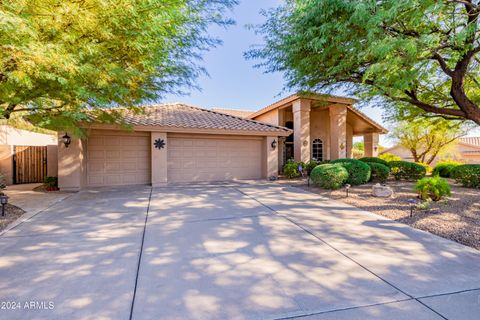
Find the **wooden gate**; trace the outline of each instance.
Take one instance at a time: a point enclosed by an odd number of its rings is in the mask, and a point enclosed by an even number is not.
[[[47,174],[47,146],[14,146],[14,155],[13,159],[14,163],[14,172],[13,176],[15,184],[32,183],[42,183]]]

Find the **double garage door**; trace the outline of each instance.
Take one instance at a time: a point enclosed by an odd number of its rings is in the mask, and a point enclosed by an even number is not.
[[[226,137],[222,138],[194,137],[187,135],[169,136],[167,141],[168,159],[167,175],[169,183],[202,182],[241,179],[258,179],[262,177],[262,138],[238,138]],[[110,133],[95,132],[88,138],[87,151],[87,186],[107,186],[141,184],[151,184],[151,142],[149,133]],[[153,149],[153,152],[165,152],[166,150]]]

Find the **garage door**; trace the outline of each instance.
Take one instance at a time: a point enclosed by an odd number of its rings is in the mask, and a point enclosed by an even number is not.
[[[237,139],[170,137],[169,135],[168,142],[168,182],[213,181],[231,180],[242,179],[258,179],[262,177],[262,140],[254,138],[250,139]]]
[[[89,137],[87,147],[87,186],[111,186],[120,185],[149,184],[151,180],[150,169],[151,158],[150,155],[150,137],[146,135],[134,134],[95,133]]]

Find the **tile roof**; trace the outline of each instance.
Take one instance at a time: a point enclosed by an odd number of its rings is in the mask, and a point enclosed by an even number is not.
[[[129,110],[125,110],[123,114],[123,122],[130,125],[139,126],[153,126],[177,128],[200,129],[209,129],[266,132],[288,133],[292,130],[285,128],[262,123],[257,121],[243,118],[214,111],[179,103],[165,104],[152,105],[143,107],[144,112],[139,114]]]
[[[463,138],[459,138],[459,141],[464,143],[467,144],[471,145],[478,146],[480,147],[480,137],[461,137]]]
[[[238,110],[234,109],[213,108],[212,108],[211,110],[213,111],[222,113],[239,117],[243,118],[247,118],[247,117],[255,112],[255,111]]]

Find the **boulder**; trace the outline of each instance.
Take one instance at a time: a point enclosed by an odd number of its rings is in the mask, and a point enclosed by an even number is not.
[[[385,198],[390,197],[393,195],[393,191],[390,187],[386,186],[383,186],[377,183],[377,184],[372,187],[372,195],[376,197],[381,197]]]

